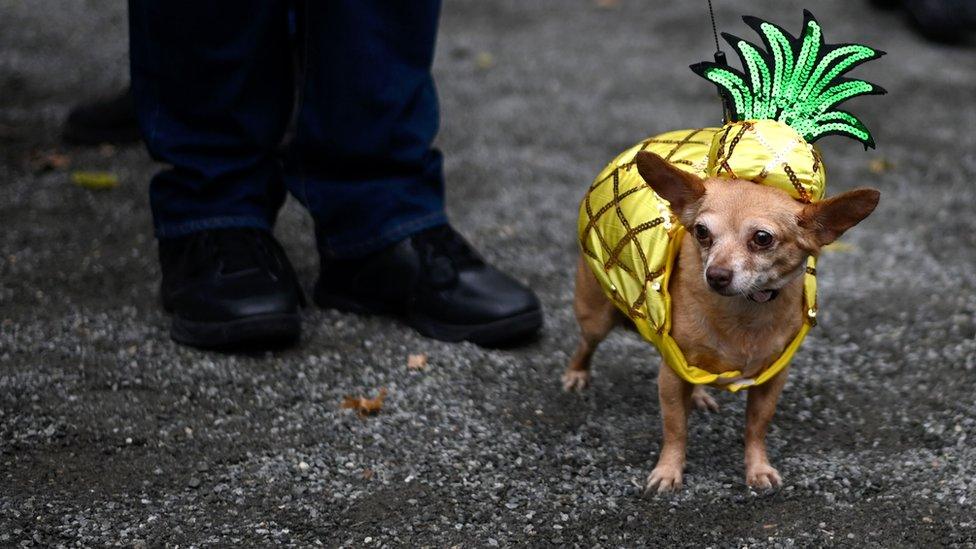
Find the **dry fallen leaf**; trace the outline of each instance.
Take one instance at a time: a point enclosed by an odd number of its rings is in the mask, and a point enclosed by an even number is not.
[[[610,9],[615,8],[620,6],[620,0],[594,0],[597,7],[605,9]]]
[[[487,52],[481,52],[477,54],[476,61],[476,65],[478,69],[482,70],[486,70],[492,68],[495,64],[495,58],[491,53]]]
[[[355,409],[361,417],[374,414],[382,410],[383,402],[387,394],[386,388],[381,388],[378,395],[374,398],[370,399],[363,397],[346,396],[341,405],[341,409]]]
[[[111,173],[107,172],[98,172],[76,171],[71,173],[71,181],[76,185],[92,190],[102,190],[114,188],[119,185],[119,181],[118,177]]]
[[[370,480],[374,476],[374,472],[371,468],[367,468],[362,471],[362,478],[366,480]]]
[[[868,166],[871,173],[880,175],[886,173],[890,171],[894,168],[894,164],[886,159],[882,158],[878,158],[870,161]]]
[[[514,236],[518,233],[517,229],[511,225],[504,225],[499,228],[498,232],[501,236],[507,238]]]
[[[427,366],[428,359],[428,355],[425,353],[421,353],[417,354],[409,354],[407,364],[408,369],[413,370],[425,370]]]
[[[38,155],[31,159],[32,166],[35,172],[42,172],[52,170],[62,170],[67,168],[71,163],[71,159],[68,155],[56,152],[46,152]]]

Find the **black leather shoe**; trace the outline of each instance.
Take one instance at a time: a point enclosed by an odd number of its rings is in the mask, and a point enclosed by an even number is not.
[[[171,336],[175,341],[200,348],[230,350],[257,350],[279,347],[296,342],[300,334],[299,306],[303,303],[303,297],[292,267],[280,245],[268,231],[248,228],[228,228],[201,231],[184,237],[160,240],[159,247],[162,272],[161,297],[164,309],[173,314]]]
[[[530,289],[484,262],[463,238],[449,226],[445,225],[423,231],[388,248],[361,259],[337,261],[324,259],[313,299],[319,306],[363,314],[386,314],[398,317],[427,337],[447,341],[469,341],[486,346],[502,345],[526,339],[537,333],[544,320],[538,299]]]
[[[110,98],[82,104],[73,108],[69,114],[63,130],[63,137],[66,142],[78,145],[92,146],[104,143],[121,144],[132,143],[142,140],[130,88],[127,88],[116,96]]]

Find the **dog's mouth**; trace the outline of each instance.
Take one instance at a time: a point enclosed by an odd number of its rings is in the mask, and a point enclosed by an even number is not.
[[[769,302],[775,299],[779,294],[779,290],[775,289],[769,289],[750,293],[746,297],[751,301],[758,303],[764,303]]]

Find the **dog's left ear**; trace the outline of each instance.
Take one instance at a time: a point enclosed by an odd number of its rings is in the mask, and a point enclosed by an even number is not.
[[[799,225],[812,232],[819,246],[828,244],[836,240],[846,231],[857,224],[874,211],[880,199],[880,192],[876,189],[862,188],[846,192],[819,202],[805,206],[799,217]]]

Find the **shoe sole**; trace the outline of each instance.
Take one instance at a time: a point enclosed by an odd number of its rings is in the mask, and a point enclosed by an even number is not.
[[[451,342],[468,341],[484,347],[498,347],[510,343],[528,339],[538,333],[542,326],[543,320],[542,312],[538,310],[533,310],[487,323],[474,325],[447,324],[424,316],[412,315],[405,318],[406,323],[425,336],[444,341]]]
[[[222,322],[199,322],[174,317],[171,326],[171,338],[178,343],[209,350],[265,350],[289,346],[297,342],[300,337],[301,326],[300,317],[297,313],[276,313],[248,317]]]
[[[446,323],[420,314],[396,315],[378,305],[369,305],[340,296],[328,295],[315,295],[315,302],[322,308],[363,315],[374,315],[389,316],[402,321],[425,337],[448,342],[468,341],[484,347],[495,347],[527,339],[538,333],[543,324],[543,315],[541,310],[532,310],[508,317],[481,324],[458,324]]]

